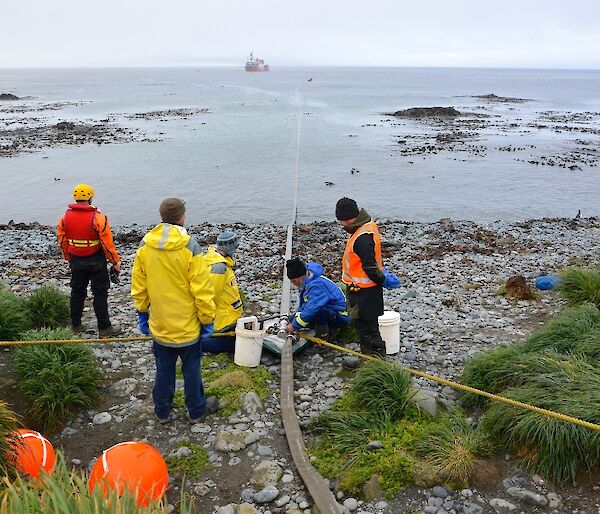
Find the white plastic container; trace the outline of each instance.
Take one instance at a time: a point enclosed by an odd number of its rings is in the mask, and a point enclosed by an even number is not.
[[[250,367],[257,367],[260,363],[262,353],[263,341],[266,331],[259,328],[258,318],[255,315],[250,317],[242,318],[238,319],[235,330],[236,336],[234,358],[234,363],[239,366]]]
[[[386,350],[386,354],[390,355],[398,353],[400,349],[400,314],[394,311],[385,311],[383,315],[378,318],[378,321],[380,333],[385,343]]]

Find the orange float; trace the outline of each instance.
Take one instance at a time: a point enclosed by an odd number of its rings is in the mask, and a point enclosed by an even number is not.
[[[52,473],[56,461],[55,451],[51,443],[42,435],[37,431],[26,429],[18,429],[16,432],[20,439],[16,449],[16,466],[19,471],[28,474],[31,478],[36,478],[43,469],[48,474]]]
[[[127,441],[117,444],[106,450],[102,454],[97,460],[91,472],[88,484],[91,493],[98,484],[102,487],[105,497],[109,489],[118,491],[121,496],[126,488],[136,497],[136,506],[147,506],[150,500],[159,500],[167,489],[168,481],[168,471],[166,463],[159,451],[152,446],[144,442]]]

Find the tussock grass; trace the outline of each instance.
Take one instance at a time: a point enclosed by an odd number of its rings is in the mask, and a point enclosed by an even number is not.
[[[0,400],[0,476],[6,476],[13,479],[16,475],[15,461],[16,463],[16,453],[15,451],[18,446],[20,439],[16,436],[15,431],[20,425],[16,416],[4,402]]]
[[[329,441],[343,452],[352,452],[360,449],[369,438],[370,434],[376,430],[383,430],[387,424],[387,420],[377,417],[373,418],[371,415],[351,412],[331,411],[327,411],[322,413],[314,419],[310,426],[310,431],[316,434],[325,436]]]
[[[120,498],[115,491],[110,491],[105,499],[102,493],[102,488],[98,485],[91,494],[88,489],[86,475],[80,473],[69,471],[61,452],[57,452],[57,464],[53,474],[49,476],[44,476],[41,480],[31,481],[20,478],[13,482],[5,478],[4,483],[5,489],[0,492],[0,514],[155,514],[163,514],[166,510],[166,501],[152,502],[146,507],[136,507],[133,495],[126,490]],[[181,514],[191,514],[192,510],[188,500],[183,493],[177,511]]]
[[[42,286],[29,295],[26,300],[26,304],[30,314],[30,318],[32,322],[33,328],[39,328],[46,327],[52,329],[66,326],[70,320],[70,306],[69,297],[55,287],[49,286]]]
[[[581,305],[567,309],[544,325],[542,329],[530,336],[524,343],[524,351],[538,351],[548,349],[552,349],[560,353],[567,353],[571,352],[576,344],[588,334],[593,331],[600,328],[600,310],[590,303],[585,303]]]
[[[59,427],[67,420],[75,416],[80,410],[93,407],[100,398],[99,388],[103,381],[103,373],[91,349],[82,345],[43,345],[19,347],[15,350],[12,360],[13,367],[19,376],[18,386],[26,401],[28,407],[27,418],[38,428],[51,431]],[[71,331],[61,330],[43,330],[26,333],[29,339],[66,339]]]
[[[466,484],[471,474],[478,462],[478,456],[487,456],[493,454],[493,448],[486,433],[469,425],[459,409],[453,409],[443,416],[435,423],[428,425],[420,438],[416,442],[415,446],[417,454],[436,469],[438,476],[445,481],[462,485]]]
[[[9,290],[2,288],[0,291],[0,340],[15,340],[19,339],[21,334],[31,328],[31,321],[29,316],[29,312],[24,301]]]
[[[600,268],[590,269],[579,267],[572,267],[564,269],[560,276],[561,279],[557,288],[561,296],[571,305],[577,305],[588,302],[600,309]]]
[[[528,466],[543,476],[559,483],[573,481],[580,470],[597,468],[600,464],[600,432],[557,420],[525,410],[497,402],[492,404],[482,419],[482,427],[489,432],[492,437],[509,448]],[[600,423],[600,372],[596,370],[591,373],[582,373],[565,383],[549,379],[542,383],[507,389],[503,396],[596,423]]]
[[[377,360],[365,363],[352,381],[351,391],[357,403],[376,417],[395,421],[401,419],[414,393],[411,389],[412,380],[409,374],[400,368],[391,366],[383,361]]]

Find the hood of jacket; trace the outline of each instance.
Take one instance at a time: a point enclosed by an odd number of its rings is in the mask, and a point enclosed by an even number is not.
[[[314,280],[323,275],[324,270],[321,264],[317,262],[311,262],[306,265],[307,272],[305,282],[308,283]]]
[[[157,249],[170,251],[171,250],[178,250],[184,247],[188,244],[190,237],[185,227],[166,223],[161,223],[148,232],[143,238],[144,244]]]
[[[350,233],[354,233],[358,228],[367,223],[371,221],[371,217],[364,208],[361,208],[357,217],[355,221],[350,225],[348,227],[344,227],[344,231],[345,230]]]

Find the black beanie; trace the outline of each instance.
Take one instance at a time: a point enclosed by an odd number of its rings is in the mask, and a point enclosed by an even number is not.
[[[337,219],[343,221],[358,217],[359,211],[356,201],[347,197],[343,197],[337,202],[335,211]]]
[[[306,267],[304,263],[301,259],[297,258],[292,259],[287,261],[286,266],[287,276],[290,280],[304,276],[306,273]]]

